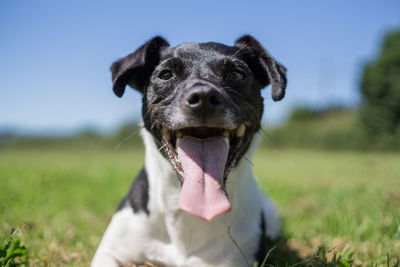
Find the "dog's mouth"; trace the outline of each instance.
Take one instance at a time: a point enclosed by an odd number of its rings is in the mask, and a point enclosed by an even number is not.
[[[179,205],[181,209],[189,213],[206,221],[209,221],[222,214],[230,211],[231,207],[225,188],[225,182],[227,175],[240,157],[240,147],[247,127],[243,124],[236,129],[232,129],[209,127],[191,127],[171,130],[162,125],[162,136],[164,143],[164,147],[172,164],[177,172],[182,184]]]

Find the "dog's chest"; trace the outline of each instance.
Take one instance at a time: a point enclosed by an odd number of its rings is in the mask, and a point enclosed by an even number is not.
[[[109,236],[119,236],[119,242],[115,244],[114,250],[120,255],[126,255],[125,261],[143,262],[146,260],[164,266],[236,266],[231,264],[236,262],[238,267],[246,265],[244,258],[238,253],[238,249],[234,243],[235,241],[247,256],[249,261],[253,260],[253,253],[257,246],[259,233],[258,228],[248,225],[240,229],[234,226],[230,226],[228,222],[228,216],[219,218],[214,222],[204,222],[181,211],[167,214],[151,214],[148,216],[142,213],[133,213],[129,206],[115,214],[109,228]]]
[[[126,266],[130,263],[140,264],[149,261],[160,266],[247,266],[246,260],[251,264],[256,258],[260,244],[260,239],[265,234],[275,237],[278,230],[278,217],[270,202],[262,195],[252,174],[250,166],[247,162],[243,161],[231,171],[227,188],[232,204],[232,210],[228,213],[223,214],[208,223],[179,209],[178,205],[180,185],[177,177],[171,166],[160,154],[148,135],[144,133],[146,148],[146,159],[145,172],[139,175],[138,182],[123,203],[120,210],[115,213],[104,235],[95,257],[93,266]],[[107,259],[113,259],[115,265],[102,264]],[[268,230],[264,229],[261,218],[265,219]],[[130,198],[131,192],[137,198]]]

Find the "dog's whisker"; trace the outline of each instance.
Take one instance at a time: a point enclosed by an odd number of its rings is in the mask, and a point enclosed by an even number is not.
[[[230,225],[229,225],[226,223],[228,235],[230,239],[238,250],[245,261],[248,267],[250,267],[251,266],[246,256],[236,241],[233,237],[230,230]]]
[[[256,166],[244,155],[243,154],[243,158],[254,167]]]
[[[266,138],[270,140],[269,141],[273,143],[281,152],[286,153],[286,151],[271,137],[264,129],[260,128],[260,132],[266,137],[268,137]]]
[[[125,143],[127,141],[133,136],[138,133],[139,130],[136,130],[133,132],[125,138],[118,144],[116,146],[117,149],[119,149],[121,145]]]
[[[224,91],[223,92],[223,93],[226,97],[227,95],[227,97],[237,110],[239,112],[240,112],[240,108],[239,107],[232,98],[229,94]],[[234,92],[238,94],[240,93],[238,93],[232,89],[228,87],[223,87],[223,89],[233,90],[231,91]]]
[[[242,110],[245,109],[250,111],[254,113],[253,114],[257,116],[258,117],[257,113],[254,107],[250,105],[246,105],[248,106],[242,108]],[[240,94],[240,93],[233,89],[229,87],[223,87],[224,89],[234,93],[241,97],[243,97]]]
[[[164,148],[168,146],[168,143],[165,144],[159,148],[159,152],[160,151]]]
[[[246,106],[247,107],[242,107],[242,109],[239,108],[233,100],[231,96],[228,93],[227,95],[232,102],[234,104],[238,111],[248,110],[252,112],[257,119],[258,115],[254,107],[250,105]],[[229,87],[223,87],[224,89],[228,91],[236,94],[240,97],[242,97],[239,92]]]
[[[249,44],[245,44],[245,45],[239,48],[234,54],[230,56],[232,58],[236,56],[240,55],[240,53],[245,52],[245,48],[246,50],[249,46]]]

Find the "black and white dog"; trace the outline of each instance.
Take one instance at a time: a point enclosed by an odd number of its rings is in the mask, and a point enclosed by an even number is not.
[[[161,37],[155,37],[126,57],[114,63],[111,68],[112,72],[113,90],[121,98],[127,84],[143,93],[143,106],[142,111],[144,126],[142,132],[146,151],[145,164],[109,225],[93,259],[92,266],[125,266],[132,263],[139,264],[146,261],[163,266],[245,266],[263,258],[266,252],[265,238],[276,238],[279,233],[279,217],[274,205],[260,190],[255,179],[249,162],[260,138],[259,133],[263,107],[261,89],[272,84],[272,97],[276,102],[284,97],[286,84],[286,69],[274,60],[258,41],[247,35],[237,40],[233,47],[217,43],[185,43],[173,48]]]

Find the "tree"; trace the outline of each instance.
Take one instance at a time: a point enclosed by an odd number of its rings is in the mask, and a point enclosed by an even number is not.
[[[392,145],[400,146],[400,54],[400,29],[387,34],[383,42],[381,50],[376,59],[365,65],[362,76],[361,83],[361,88],[362,102],[360,112],[361,123],[363,125],[367,135],[374,138],[370,140],[386,140],[386,146]]]

